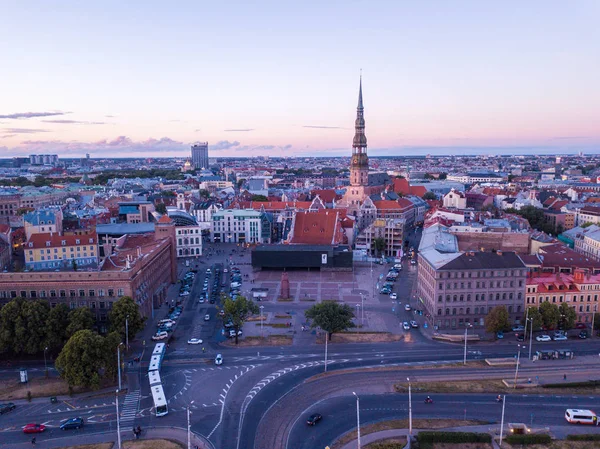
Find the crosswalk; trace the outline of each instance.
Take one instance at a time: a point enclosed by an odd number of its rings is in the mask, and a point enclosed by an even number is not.
[[[140,390],[134,390],[127,394],[123,403],[122,408],[120,412],[120,420],[122,425],[132,424],[136,416],[138,410],[140,398]]]

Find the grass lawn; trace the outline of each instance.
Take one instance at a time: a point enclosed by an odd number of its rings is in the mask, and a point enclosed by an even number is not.
[[[418,391],[436,393],[454,393],[458,392],[473,393],[514,393],[515,389],[504,384],[501,379],[489,379],[485,380],[452,381],[434,382],[411,382],[413,391]],[[600,387],[595,387],[587,388],[583,387],[567,388],[548,388],[538,387],[522,388],[520,387],[516,390],[521,394],[544,394],[553,395],[557,394],[586,395],[596,394],[600,392]],[[408,391],[408,385],[405,381],[394,385],[395,391],[404,393]]]
[[[153,440],[145,440],[141,439],[139,440],[135,440],[123,442],[122,445],[123,449],[183,449],[184,446],[176,442],[169,440],[163,440],[159,439]]]
[[[266,337],[254,336],[248,336],[243,338],[239,340],[237,347],[258,346],[271,346],[292,345],[292,337],[287,335],[271,335]],[[222,344],[231,347],[236,347],[234,339],[230,340]]]
[[[70,446],[62,448],[60,449],[112,449],[114,445],[114,443],[110,442],[111,443],[106,443],[90,444],[86,445]]]
[[[379,441],[364,446],[365,449],[403,449],[407,442],[406,438],[402,437],[395,437],[397,438],[392,438]]]
[[[16,380],[0,380],[0,401],[7,401],[17,399],[27,399],[27,391],[31,392],[32,397],[47,397],[63,395],[68,395],[69,391],[68,384],[62,379],[54,377],[46,379],[45,377],[30,377],[28,384],[23,384]],[[78,393],[86,390],[81,388],[74,388],[72,392]]]
[[[524,447],[528,449],[598,449],[599,445],[597,441],[596,442],[592,441],[584,442],[586,441],[570,441],[559,440],[551,442],[549,445],[541,444],[529,445],[525,446],[519,445],[510,445],[504,441],[503,442],[502,447],[506,449],[520,449]]]

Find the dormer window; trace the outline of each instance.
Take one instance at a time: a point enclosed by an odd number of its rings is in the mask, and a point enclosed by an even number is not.
[[[93,238],[90,238],[89,241],[89,243],[93,243]]]
[[[51,243],[50,241],[47,241],[46,244],[47,247],[50,247]]]
[[[31,249],[33,247],[33,243],[30,242],[28,245]]]
[[[61,245],[64,245],[62,246],[66,245],[66,241],[64,240],[62,240],[61,243]]]
[[[80,240],[78,239],[76,239],[76,243],[77,245],[80,244]]]

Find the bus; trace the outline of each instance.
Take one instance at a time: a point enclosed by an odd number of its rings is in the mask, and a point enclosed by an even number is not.
[[[590,410],[574,409],[567,409],[565,413],[565,418],[569,423],[598,425],[598,420],[597,416],[594,412]]]
[[[155,346],[155,347],[152,354],[154,356],[158,355],[159,356],[164,357],[165,351],[165,347],[166,347],[165,343],[157,343]]]
[[[160,383],[157,385],[151,386],[151,391],[153,399],[154,404],[155,414],[158,417],[164,416],[168,414],[168,408],[162,385]]]
[[[150,372],[149,373],[149,383],[151,387],[158,385],[161,385],[161,380],[160,376],[159,371],[152,371]]]

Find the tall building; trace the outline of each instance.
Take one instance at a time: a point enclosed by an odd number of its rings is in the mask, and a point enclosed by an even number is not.
[[[208,169],[209,167],[208,146],[208,142],[199,142],[191,146],[192,161],[194,168],[199,169]]]

